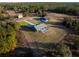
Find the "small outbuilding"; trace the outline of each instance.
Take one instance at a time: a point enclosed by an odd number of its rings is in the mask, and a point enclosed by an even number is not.
[[[21,13],[17,13],[17,17],[19,18],[23,18],[23,14]]]

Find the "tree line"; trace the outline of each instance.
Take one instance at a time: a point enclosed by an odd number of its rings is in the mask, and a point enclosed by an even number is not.
[[[79,34],[79,19],[76,17],[65,17],[63,21],[63,25],[72,30],[75,31],[76,34]]]
[[[71,15],[75,15],[78,16],[79,14],[79,5],[78,7],[74,6],[66,6],[62,7],[58,7],[52,10],[54,12],[67,14]]]
[[[2,21],[2,19],[1,17],[0,24],[0,54],[4,54],[11,51],[12,49],[13,51],[16,47],[16,31],[18,30],[18,26],[16,22],[11,20],[7,19],[4,20],[4,17]],[[11,23],[11,21],[12,21],[12,22]]]
[[[46,16],[46,12],[52,12],[63,13],[73,15],[77,15],[78,17],[79,13],[79,4],[77,3],[11,3],[7,4],[8,3],[4,4],[1,4],[0,6],[5,10],[15,10],[17,12],[22,12],[25,16],[28,15],[35,16],[33,15],[38,16],[42,16],[42,17]]]

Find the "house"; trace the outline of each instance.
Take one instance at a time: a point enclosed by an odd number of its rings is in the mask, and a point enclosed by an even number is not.
[[[44,33],[49,31],[48,30],[47,25],[43,23],[37,24],[37,25],[27,21],[24,22],[27,22],[29,24],[28,27],[29,28],[33,31],[39,31]]]
[[[29,24],[28,27],[29,28],[33,31],[40,31],[44,33],[49,31],[48,30],[46,23],[45,25],[45,23],[41,23],[35,24],[27,20],[22,20],[25,22]]]
[[[17,13],[17,17],[19,18],[23,18],[23,14],[21,13]]]
[[[37,31],[39,31],[43,32],[43,33],[48,31],[47,25],[43,23],[41,23],[39,24],[34,26]]]

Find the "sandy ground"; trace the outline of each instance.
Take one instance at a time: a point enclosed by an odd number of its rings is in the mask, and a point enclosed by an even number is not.
[[[47,17],[49,20],[49,21],[54,22],[61,22],[62,21],[64,17],[68,17],[68,15],[62,14],[53,13],[49,13],[48,12]]]

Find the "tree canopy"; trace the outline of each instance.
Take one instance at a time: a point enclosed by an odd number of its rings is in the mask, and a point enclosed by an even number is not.
[[[15,22],[4,21],[0,21],[0,55],[2,53],[6,53],[12,50],[16,47],[16,30],[18,29],[16,24],[15,23]]]

